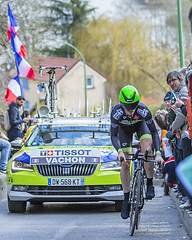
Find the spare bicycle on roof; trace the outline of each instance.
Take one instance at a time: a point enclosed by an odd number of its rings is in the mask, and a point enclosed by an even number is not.
[[[67,66],[53,67],[44,67],[40,65],[39,69],[39,73],[41,77],[42,75],[42,70],[48,69],[46,70],[49,70],[45,73],[49,74],[49,83],[41,83],[38,85],[45,89],[46,95],[45,100],[45,104],[49,109],[50,113],[55,116],[56,116],[58,112],[57,111],[57,88],[56,84],[55,75],[56,69],[64,69],[66,74],[67,74]]]

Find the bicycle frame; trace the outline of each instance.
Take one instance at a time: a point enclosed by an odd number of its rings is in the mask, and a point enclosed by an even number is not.
[[[133,176],[130,188],[130,192],[129,201],[131,206],[130,209],[130,235],[132,236],[134,233],[135,228],[138,229],[140,214],[142,209],[144,205],[144,181],[144,166],[143,155],[142,157],[138,156],[137,161],[137,165],[135,170],[134,168]]]
[[[55,77],[55,69],[51,69],[48,71],[49,77],[49,83],[48,87],[49,91],[50,96],[49,94],[49,99],[46,101],[49,101],[49,105],[51,112],[55,113],[57,111],[57,107],[56,103],[57,99],[57,91]]]
[[[147,160],[148,156],[148,152],[147,150],[145,156],[141,153],[139,154],[140,149],[135,153],[137,154],[128,154],[133,157],[131,158],[133,159],[127,158],[125,159],[128,160],[137,160],[137,165],[135,169],[134,169],[132,181],[131,182],[129,199],[130,207],[130,235],[132,236],[134,233],[135,229],[138,229],[139,224],[140,216],[141,211],[144,205],[144,161],[149,162],[156,162],[153,160]],[[152,156],[153,158],[155,157],[153,156]]]

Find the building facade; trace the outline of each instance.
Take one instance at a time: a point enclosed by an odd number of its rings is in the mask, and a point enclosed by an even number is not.
[[[36,73],[35,80],[26,79],[22,79],[22,84],[26,100],[25,103],[25,109],[31,112],[36,110],[39,106],[44,104],[45,94],[44,90],[38,83],[49,83],[49,76],[44,69],[41,77],[39,74],[39,69],[38,71],[40,65],[44,67],[67,66],[67,75],[64,69],[56,69],[56,73],[55,78],[56,78],[57,94],[57,108],[60,114],[66,116],[74,116],[79,115],[84,116],[87,109],[87,114],[90,115],[94,111],[99,108],[103,109],[106,101],[105,90],[105,85],[107,78],[101,73],[89,64],[87,62],[84,69],[84,64],[80,59],[76,59],[41,56],[37,56],[33,58],[34,65],[34,69]],[[87,83],[85,89],[85,78]],[[84,98],[86,94],[87,98]],[[86,106],[88,108],[85,110]]]

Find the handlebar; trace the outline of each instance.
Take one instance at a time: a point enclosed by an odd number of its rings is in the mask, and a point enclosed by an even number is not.
[[[148,157],[151,157],[149,158],[154,157],[154,158],[156,157],[152,155],[148,155],[148,150],[146,150],[145,155],[145,157],[143,153],[140,153],[140,149],[139,148],[135,154],[129,154],[127,155],[133,158],[126,158],[126,160],[129,160],[134,161],[138,159],[139,160],[143,159],[145,162],[151,162],[156,163],[156,161],[154,160],[148,160]],[[121,163],[124,159],[122,156],[120,159]]]
[[[58,69],[65,69],[65,73],[67,74],[67,66],[65,65],[66,66],[54,67],[42,67],[42,65],[40,65],[39,68],[39,73],[41,77],[42,75],[42,70],[47,69],[53,70]]]

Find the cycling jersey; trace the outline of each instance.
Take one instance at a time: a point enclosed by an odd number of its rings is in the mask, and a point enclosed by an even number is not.
[[[124,152],[131,150],[132,142],[132,137],[134,133],[135,132],[136,132],[140,140],[144,138],[148,138],[152,135],[153,144],[156,151],[160,151],[160,141],[159,136],[152,118],[151,112],[148,108],[144,103],[139,102],[139,103],[133,115],[130,117],[125,113],[123,108],[120,103],[114,106],[111,112],[111,140],[113,145],[117,151],[121,148]]]

